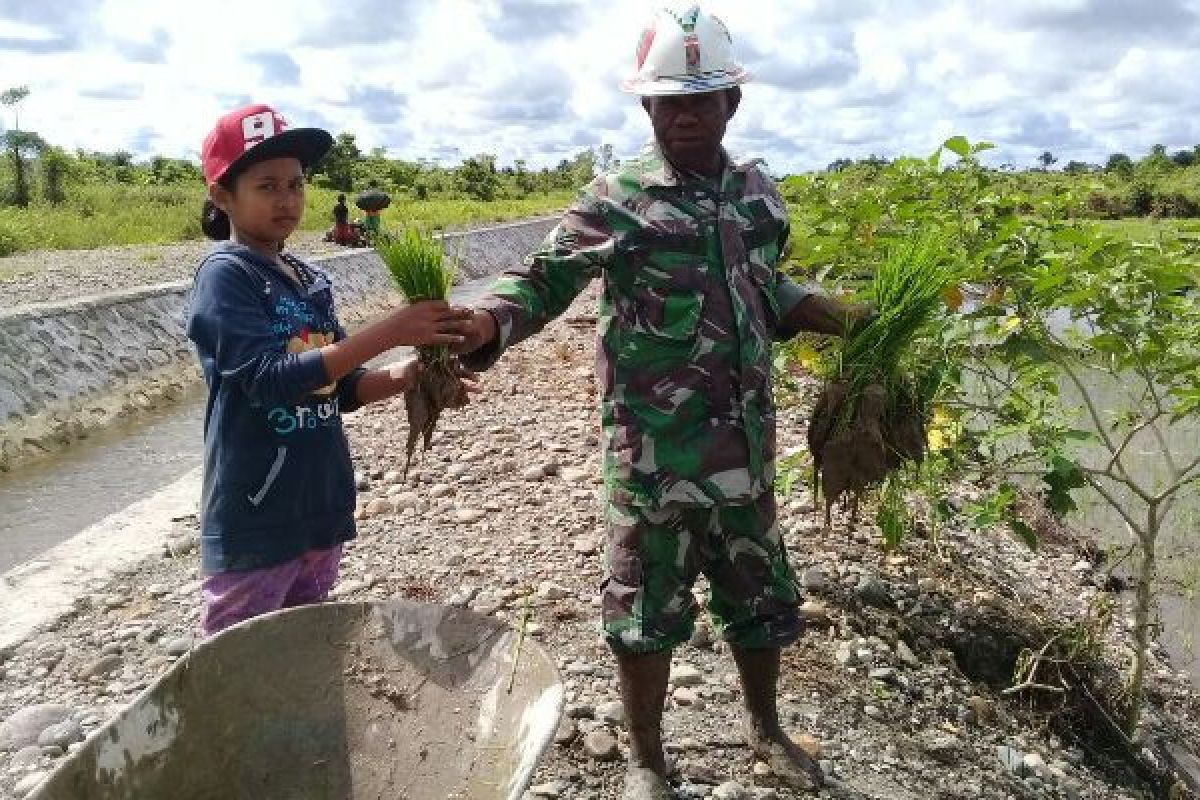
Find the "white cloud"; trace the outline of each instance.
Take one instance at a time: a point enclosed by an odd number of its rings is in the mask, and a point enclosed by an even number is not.
[[[632,65],[635,42],[656,0],[443,0],[437,3],[368,0],[159,3],[148,0],[0,0],[0,76],[34,90],[22,108],[22,124],[63,146],[195,157],[203,134],[221,112],[244,100],[271,102],[296,124],[314,124],[355,132],[364,149],[381,146],[398,157],[451,160],[492,151],[504,164],[520,157],[535,165],[553,164],[584,146],[608,143],[629,154],[649,133],[636,99],[618,92],[616,82]],[[755,0],[711,0],[707,6],[726,19],[740,53],[762,80],[748,86],[728,143],[739,154],[765,157],[776,172],[823,166],[838,157],[929,152],[950,132],[997,142],[996,160],[1027,164],[1047,148],[1061,157],[1100,161],[1115,149],[1141,154],[1159,141],[1174,149],[1200,142],[1200,100],[1190,86],[1200,69],[1200,0],[1015,0],[1001,5],[958,0]]]

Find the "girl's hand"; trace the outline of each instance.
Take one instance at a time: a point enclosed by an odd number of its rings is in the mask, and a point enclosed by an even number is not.
[[[364,405],[384,400],[406,392],[417,384],[422,368],[417,357],[394,363],[378,369],[371,369],[359,379],[356,390],[358,402]]]
[[[412,304],[393,312],[383,321],[394,345],[428,346],[432,345],[461,346],[470,330],[471,310],[451,307],[442,301],[425,301]]]
[[[389,396],[404,392],[416,386],[422,367],[418,358],[414,357],[407,360],[390,364],[383,370],[387,375],[389,381],[388,392]]]
[[[468,394],[469,395],[477,395],[483,393],[483,388],[480,382],[478,374],[466,368],[456,361],[456,372]]]

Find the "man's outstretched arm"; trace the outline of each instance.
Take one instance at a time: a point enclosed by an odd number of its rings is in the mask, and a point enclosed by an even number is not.
[[[523,268],[504,273],[493,286],[491,294],[478,303],[463,345],[455,348],[461,352],[464,365],[477,371],[489,368],[506,349],[535,334],[554,318],[562,314],[592,279],[598,276],[614,255],[614,237],[602,203],[597,196],[597,191],[602,191],[602,178],[582,193],[537,251],[526,258]]]

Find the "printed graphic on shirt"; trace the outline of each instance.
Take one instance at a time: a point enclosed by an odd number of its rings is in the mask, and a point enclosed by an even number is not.
[[[311,331],[307,328],[303,328],[298,335],[291,337],[287,343],[287,353],[301,353],[322,347],[335,342],[335,333],[324,333]],[[313,391],[316,396],[328,397],[336,390],[336,382]]]
[[[325,402],[287,407],[280,406],[272,408],[267,414],[268,421],[275,433],[286,436],[295,432],[340,424],[340,400],[335,396]]]

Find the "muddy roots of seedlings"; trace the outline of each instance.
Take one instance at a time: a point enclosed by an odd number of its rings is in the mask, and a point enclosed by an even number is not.
[[[404,473],[406,477],[419,441],[424,452],[430,448],[434,431],[443,410],[462,408],[468,403],[467,389],[460,376],[457,360],[445,354],[422,351],[420,357],[423,366],[416,385],[405,393],[405,402],[409,426]]]
[[[808,444],[814,459],[814,496],[822,491],[825,499],[825,527],[829,528],[832,505],[845,494],[849,494],[854,507],[864,491],[881,483],[889,473],[909,461],[920,462],[925,455],[928,414],[914,392],[902,387],[890,395],[882,385],[868,385],[853,402],[846,382],[831,382],[824,387],[815,406],[808,429]]]

